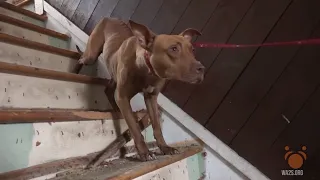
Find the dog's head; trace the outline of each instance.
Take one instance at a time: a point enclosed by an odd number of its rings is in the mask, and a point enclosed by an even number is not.
[[[159,77],[174,80],[178,80],[194,84],[195,83],[199,83],[203,81],[205,68],[195,57],[194,53],[194,49],[191,42],[193,36],[202,34],[198,31],[191,28],[185,30],[177,35],[169,35],[163,34],[157,35],[144,25],[134,22],[130,20],[129,24],[133,33],[136,37],[139,45],[150,53],[150,62],[152,67],[154,71]]]

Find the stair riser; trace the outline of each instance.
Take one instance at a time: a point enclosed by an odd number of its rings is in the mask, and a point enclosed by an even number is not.
[[[66,41],[47,35],[30,30],[3,22],[0,21],[0,32],[11,35],[17,37],[33,41],[49,45],[59,48],[66,49],[68,49],[68,41]]]
[[[0,7],[0,14],[3,14],[11,17],[14,18],[28,22],[33,24],[36,25],[43,27],[45,27],[45,22],[35,19],[32,18],[28,16],[18,13],[12,11],[4,8],[2,7]]]
[[[0,42],[0,61],[5,62],[11,63],[15,63],[19,65],[22,65],[34,67],[47,69],[59,71],[64,72],[71,72],[73,67],[77,64],[77,61],[74,59],[59,55],[45,52],[27,48],[16,45]]]

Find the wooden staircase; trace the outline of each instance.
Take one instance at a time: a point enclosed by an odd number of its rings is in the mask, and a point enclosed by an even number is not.
[[[44,15],[40,15],[5,2],[0,2],[0,124],[51,123],[68,122],[95,121],[99,120],[112,122],[123,121],[122,114],[113,109],[104,93],[104,89],[108,84],[108,80],[89,73],[78,74],[72,73],[81,54],[70,49],[70,37],[66,34],[45,28],[48,17]],[[128,129],[126,129],[107,145],[104,150],[84,156],[72,157],[44,163],[38,163],[34,165],[0,174],[0,180],[30,179],[43,177],[54,179],[99,179],[103,180],[110,179],[133,179],[147,174],[163,167],[167,167],[202,151],[202,147],[192,142],[193,146],[180,147],[181,154],[169,156],[158,156],[158,160],[147,162],[141,162],[130,159],[119,158],[119,150],[125,146],[131,139]],[[142,130],[146,129],[150,123],[145,110],[136,112]],[[100,166],[89,169],[83,169],[87,165],[98,158],[109,159],[109,163],[104,163]],[[133,146],[126,147],[128,153],[135,153]],[[149,143],[149,147],[157,151],[155,143]],[[41,146],[41,142],[38,142],[32,146]]]

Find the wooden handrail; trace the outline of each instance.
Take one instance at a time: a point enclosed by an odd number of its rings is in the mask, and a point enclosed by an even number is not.
[[[20,38],[6,34],[2,33],[0,33],[0,41],[21,46],[28,48],[29,48],[42,51],[60,55],[63,56],[69,57],[77,60],[79,59],[81,55],[77,52],[72,51],[55,47],[37,42],[28,40],[26,39]]]
[[[74,74],[65,72],[61,72],[52,70],[38,68],[20,65],[9,63],[4,62],[0,62],[0,72],[4,73],[20,75],[32,77],[51,79],[65,81],[81,83],[89,84],[106,85],[107,85],[108,81],[107,79],[100,78],[87,76],[85,75]]]
[[[27,22],[7,16],[3,14],[0,14],[0,21],[4,22],[17,26],[24,28],[41,33],[47,35],[58,38],[64,40],[68,40],[69,38],[69,36],[65,34],[64,34],[41,27]]]
[[[89,110],[57,109],[20,109],[6,108],[4,109],[0,109],[0,124],[24,123],[28,123],[51,122],[57,122],[72,121],[95,120],[103,120],[101,119],[115,120],[124,119],[120,112],[110,111],[93,111]],[[141,117],[147,112],[142,111],[135,114],[139,117]]]
[[[45,21],[47,20],[47,16],[45,15],[39,15],[35,13],[22,8],[16,6],[6,2],[2,1],[1,3],[0,1],[0,7],[2,7],[6,9],[8,9],[15,12],[25,15],[30,17],[41,21]]]

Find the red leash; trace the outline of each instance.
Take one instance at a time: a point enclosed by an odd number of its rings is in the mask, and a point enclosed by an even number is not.
[[[192,44],[196,47],[205,48],[241,48],[256,47],[275,46],[279,46],[298,45],[320,45],[320,38],[315,38],[317,39],[312,39],[293,41],[280,42],[276,42],[257,44],[224,44],[208,43],[198,42]]]

